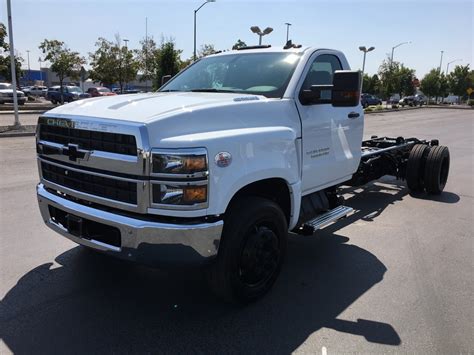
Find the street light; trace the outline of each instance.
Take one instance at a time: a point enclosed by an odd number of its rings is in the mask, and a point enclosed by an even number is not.
[[[443,58],[444,51],[442,49],[441,52],[440,62],[439,69],[439,73],[441,73],[442,62]]]
[[[391,54],[390,67],[392,67],[393,63],[394,50],[398,47],[405,44],[409,44],[412,42],[410,41],[406,42],[399,43],[398,45],[397,45],[393,47],[392,48]]]
[[[30,58],[29,56],[30,50],[25,51],[27,52],[27,56],[28,70],[28,81],[31,81],[31,75],[30,62]],[[29,82],[28,84],[30,84]]]
[[[372,46],[367,49],[365,46],[360,46],[359,49],[361,51],[364,53],[363,58],[362,75],[361,82],[360,91],[362,94],[363,80],[365,68],[366,54],[369,52],[374,50],[376,48]]]
[[[286,27],[287,25],[286,41],[287,43],[289,39],[289,27],[293,24],[289,23],[285,23]]]
[[[267,35],[273,31],[273,28],[269,27],[265,28],[262,32],[258,26],[253,26],[249,29],[254,33],[256,33],[259,37],[259,45],[263,44],[262,43],[262,37],[265,35]]]
[[[206,0],[204,3],[195,10],[194,11],[194,47],[193,56],[193,60],[196,60],[197,56],[196,55],[196,15],[199,10],[205,5],[208,3],[214,2],[217,0]]]
[[[40,77],[40,81],[44,80],[42,78],[42,76],[41,65],[42,61],[41,57],[38,58],[39,65]]]
[[[458,61],[462,61],[462,59],[456,59],[452,61],[447,63],[446,76],[448,73],[449,69],[449,65],[454,62]]]
[[[127,51],[126,55],[126,59],[127,59],[128,55],[128,44],[129,40],[127,39],[123,39],[123,40],[125,43],[126,51]],[[125,69],[128,69],[127,66],[128,68],[127,63],[128,65],[128,60],[126,60],[125,64]],[[125,90],[127,90],[127,86],[128,84],[126,81],[125,83]]]

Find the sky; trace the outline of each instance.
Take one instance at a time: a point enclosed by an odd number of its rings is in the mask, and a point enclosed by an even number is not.
[[[474,0],[417,1],[399,0],[395,1],[375,0],[358,1],[340,0],[217,0],[207,4],[197,13],[197,48],[204,44],[212,44],[219,50],[230,49],[239,38],[249,45],[258,44],[258,36],[249,31],[251,26],[272,27],[274,31],[263,38],[263,43],[282,47],[286,40],[286,22],[291,23],[290,38],[295,43],[317,47],[338,49],[345,53],[352,69],[361,69],[363,56],[358,46],[374,46],[375,50],[367,54],[365,72],[375,74],[382,61],[391,51],[392,47],[402,42],[411,42],[395,49],[394,60],[416,70],[416,74],[420,79],[431,69],[440,66],[441,51],[444,51],[442,69],[446,71],[446,65],[450,60],[463,59],[451,64],[450,69],[459,64],[473,66],[473,10]],[[148,36],[160,41],[162,36],[174,38],[178,48],[183,50],[182,59],[191,57],[193,52],[193,13],[205,0],[12,0],[13,31],[16,51],[25,59],[24,65],[26,69],[27,50],[30,50],[30,65],[32,69],[39,69],[38,58],[42,55],[37,45],[44,39],[58,39],[64,41],[72,50],[77,51],[87,58],[99,36],[113,40],[116,33],[129,40],[128,48],[137,48],[141,39],[145,37],[146,20],[148,24]],[[7,23],[6,0],[0,0],[0,22]]]

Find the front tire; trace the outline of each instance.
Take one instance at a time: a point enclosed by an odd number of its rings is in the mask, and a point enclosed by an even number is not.
[[[280,272],[286,250],[288,229],[286,218],[280,207],[273,201],[258,197],[243,197],[234,202],[228,210],[224,222],[224,228],[217,259],[207,271],[208,280],[211,288],[217,295],[227,301],[244,304],[255,301],[265,295],[272,287]]]

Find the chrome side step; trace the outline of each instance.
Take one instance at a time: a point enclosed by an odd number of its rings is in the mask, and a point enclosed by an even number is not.
[[[339,206],[323,214],[319,215],[315,218],[305,223],[301,228],[301,234],[313,234],[316,230],[321,229],[327,226],[333,222],[343,217],[344,217],[353,212],[353,208],[345,206]]]

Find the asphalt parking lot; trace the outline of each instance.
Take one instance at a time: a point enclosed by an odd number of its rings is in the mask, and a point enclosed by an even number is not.
[[[288,256],[281,276],[270,294],[262,300],[244,308],[222,304],[208,291],[199,271],[163,271],[123,262],[91,253],[54,233],[43,225],[36,203],[35,186],[38,180],[33,137],[0,138],[0,226],[0,353],[210,353],[364,353],[423,353],[456,354],[474,352],[473,256],[474,156],[474,116],[472,110],[422,109],[410,111],[367,115],[365,135],[413,136],[426,139],[436,138],[451,151],[451,170],[445,192],[438,197],[410,196],[403,182],[388,178],[347,193],[347,204],[357,211],[342,222],[326,228],[313,237],[290,236]]]

